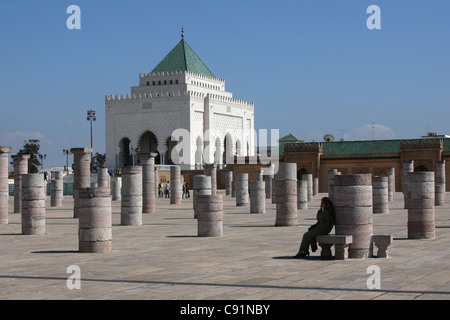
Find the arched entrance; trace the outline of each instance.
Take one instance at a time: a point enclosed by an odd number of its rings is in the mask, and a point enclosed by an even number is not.
[[[301,168],[301,169],[297,171],[297,180],[302,180],[303,173],[304,174],[309,174],[308,170],[304,169],[306,168]]]
[[[426,169],[426,166],[422,165],[417,166],[414,170],[415,171],[422,171],[427,172],[429,171],[427,167]]]
[[[158,141],[154,133],[150,131],[146,131],[141,135],[138,143],[139,151],[139,152],[146,153],[155,153],[159,154],[155,157],[155,164],[161,164],[160,155],[158,151]]]
[[[234,160],[233,140],[230,134],[227,134],[224,139],[224,143],[223,144],[224,148],[223,157],[223,164],[225,165],[229,164],[233,164]]]
[[[119,155],[119,167],[130,166],[134,165],[133,164],[133,159],[131,142],[129,138],[125,137],[120,140],[119,146],[120,150]]]

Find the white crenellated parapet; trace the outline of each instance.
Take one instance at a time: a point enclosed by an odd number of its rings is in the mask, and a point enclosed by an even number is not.
[[[188,71],[172,71],[168,72],[159,72],[139,73],[139,77],[141,85],[144,86],[146,81],[165,80],[182,80],[186,83],[189,78],[193,78],[218,84],[221,89],[224,89],[225,84],[225,80],[220,78],[212,77]]]
[[[235,104],[240,105],[247,108],[249,110],[253,110],[254,108],[254,103],[246,101],[247,100],[238,99],[217,94],[209,94],[211,93],[207,94],[207,95],[211,101],[218,101],[222,102]]]
[[[130,100],[128,101],[136,100],[157,99],[161,98],[174,97],[186,97],[187,95],[191,96],[202,97],[200,93],[192,94],[184,91],[184,92],[177,91],[177,92],[173,91],[169,92],[162,92],[162,91],[158,93],[131,94],[133,95],[128,94],[124,95],[125,94],[118,95],[117,93],[114,97],[114,95],[105,95],[105,101],[123,101]]]

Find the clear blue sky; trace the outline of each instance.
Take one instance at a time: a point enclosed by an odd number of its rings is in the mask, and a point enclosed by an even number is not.
[[[41,152],[47,155],[44,167],[65,165],[64,148],[90,147],[90,129],[85,112],[91,108],[97,110],[97,120],[94,124],[94,152],[105,153],[104,98],[106,94],[125,94],[138,84],[138,75],[152,70],[179,41],[181,25],[185,30],[185,39],[216,76],[226,80],[226,89],[235,96],[255,103],[256,129],[280,129],[281,136],[291,133],[308,141],[321,141],[325,133],[349,140],[418,138],[430,131],[450,135],[450,0],[403,1],[399,0],[326,0],[265,1],[261,0],[202,0],[164,1],[66,0],[26,1],[1,0],[0,5],[0,92],[1,96],[0,145],[12,146],[14,155],[23,145],[24,140],[40,138]],[[66,8],[73,3],[81,8],[81,30],[68,30]],[[366,8],[373,3],[381,8],[381,30],[368,30]]]

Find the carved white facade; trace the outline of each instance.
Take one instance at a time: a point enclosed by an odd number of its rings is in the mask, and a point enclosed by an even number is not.
[[[185,169],[200,168],[203,164],[216,162],[221,166],[232,161],[234,155],[247,156],[254,156],[255,151],[254,117],[254,104],[243,100],[233,98],[232,93],[225,91],[225,80],[187,70],[156,72],[139,75],[139,86],[131,88],[131,94],[105,96],[106,132],[106,168],[115,169],[137,163],[137,152],[154,152],[159,154],[155,164],[180,164]],[[179,146],[184,146],[182,152],[171,152],[178,143],[170,138],[176,129],[184,129],[189,133],[188,142],[180,140]],[[179,155],[185,162],[180,163]]]

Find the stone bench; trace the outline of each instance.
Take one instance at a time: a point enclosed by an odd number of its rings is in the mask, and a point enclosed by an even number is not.
[[[315,238],[321,248],[321,257],[324,258],[328,258],[328,259],[332,258],[331,248],[334,244],[335,248],[335,258],[339,260],[344,260],[348,259],[348,246],[352,243],[353,239],[353,235],[328,235],[320,235]]]
[[[391,235],[372,235],[371,238],[370,246],[369,251],[369,257],[373,257],[373,249],[374,243],[378,250],[377,253],[377,257],[380,258],[387,258],[388,256],[387,248],[393,241],[393,236]]]

